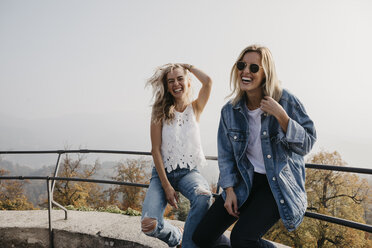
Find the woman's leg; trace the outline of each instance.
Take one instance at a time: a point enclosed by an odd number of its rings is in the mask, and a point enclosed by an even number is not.
[[[152,177],[146,195],[142,208],[141,228],[144,233],[149,236],[155,237],[165,242],[170,246],[175,246],[181,241],[182,235],[179,229],[168,222],[164,220],[163,216],[167,203],[163,189],[159,178],[156,172],[157,171],[153,171]]]
[[[229,244],[223,240],[223,233],[237,220],[234,216],[229,215],[224,206],[224,201],[221,195],[217,197],[217,198],[197,227],[193,235],[193,240],[197,246],[205,248],[212,247],[218,247],[215,245],[220,245],[224,243],[228,246]]]
[[[212,195],[208,183],[198,170],[193,169],[181,178],[178,183],[178,189],[190,202],[190,210],[187,217],[185,224],[183,237],[182,242],[182,248],[190,248],[197,247],[192,240],[192,236],[194,232],[196,227],[200,221],[207,211],[210,206]]]
[[[262,236],[278,221],[280,217],[276,203],[267,180],[266,175],[255,173],[254,176],[253,186],[248,199],[239,209],[240,213],[239,219],[232,230],[230,238],[232,247],[275,247],[273,244],[262,239]]]

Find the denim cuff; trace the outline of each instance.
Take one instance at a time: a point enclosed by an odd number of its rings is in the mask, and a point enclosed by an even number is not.
[[[305,131],[303,127],[295,121],[294,120],[290,118],[289,121],[287,128],[287,132],[285,134],[280,128],[279,136],[279,140],[283,141],[285,143],[298,143],[302,144],[305,138]]]
[[[237,183],[237,179],[235,175],[233,175],[229,177],[226,176],[228,175],[224,175],[223,177],[220,176],[219,180],[219,184],[221,188],[226,189],[224,188],[232,187]]]

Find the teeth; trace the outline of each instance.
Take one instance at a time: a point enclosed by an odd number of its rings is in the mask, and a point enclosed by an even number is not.
[[[246,82],[250,82],[253,80],[250,78],[246,77],[242,77],[242,80]]]
[[[178,89],[174,89],[174,93],[175,91],[176,93],[182,91],[182,89],[180,88]]]

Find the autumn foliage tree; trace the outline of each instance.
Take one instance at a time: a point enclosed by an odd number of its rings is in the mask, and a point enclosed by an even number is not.
[[[116,168],[116,175],[112,179],[117,181],[135,183],[149,183],[150,176],[149,169],[150,161],[141,158],[139,159],[128,159],[122,162],[119,162]],[[129,207],[137,210],[141,210],[146,190],[146,189],[142,187],[138,187],[123,185],[118,185],[106,191],[109,197],[109,204],[115,205],[119,205],[121,209],[126,209]]]
[[[314,212],[337,217],[362,223],[365,223],[365,205],[363,204],[370,196],[369,186],[366,180],[362,180],[355,174],[326,170],[307,169],[306,185],[308,200],[308,210]],[[265,236],[265,237],[274,241],[295,247],[372,247],[372,242],[367,237],[365,232],[350,228],[306,217],[300,227],[295,232],[288,232],[281,223],[276,224]],[[346,165],[338,152],[329,153],[331,152],[322,151],[309,158],[308,163],[344,166]]]
[[[32,203],[28,201],[28,200],[24,193],[24,185],[29,182],[26,181],[12,180],[0,180],[0,210],[31,210],[35,208]],[[5,169],[0,169],[0,176],[8,175],[8,171],[4,170]]]
[[[100,186],[95,183],[79,182],[58,180],[56,181],[53,199],[60,204],[64,206],[71,205],[75,207],[82,207],[82,206],[95,208],[100,207],[104,205],[104,195]],[[99,166],[98,160],[93,165],[85,164],[83,163],[84,157],[79,155],[76,160],[71,158],[66,154],[62,162],[58,175],[60,177],[77,178],[90,179],[94,176]]]

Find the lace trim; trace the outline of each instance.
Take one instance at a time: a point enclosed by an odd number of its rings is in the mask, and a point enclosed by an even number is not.
[[[198,166],[202,166],[206,165],[205,157],[201,145],[199,127],[193,111],[192,105],[191,104],[187,106],[184,112],[175,112],[175,119],[169,124],[163,123],[162,136],[162,152],[163,162],[167,172],[170,172],[178,167],[181,168],[189,168],[190,170]]]

